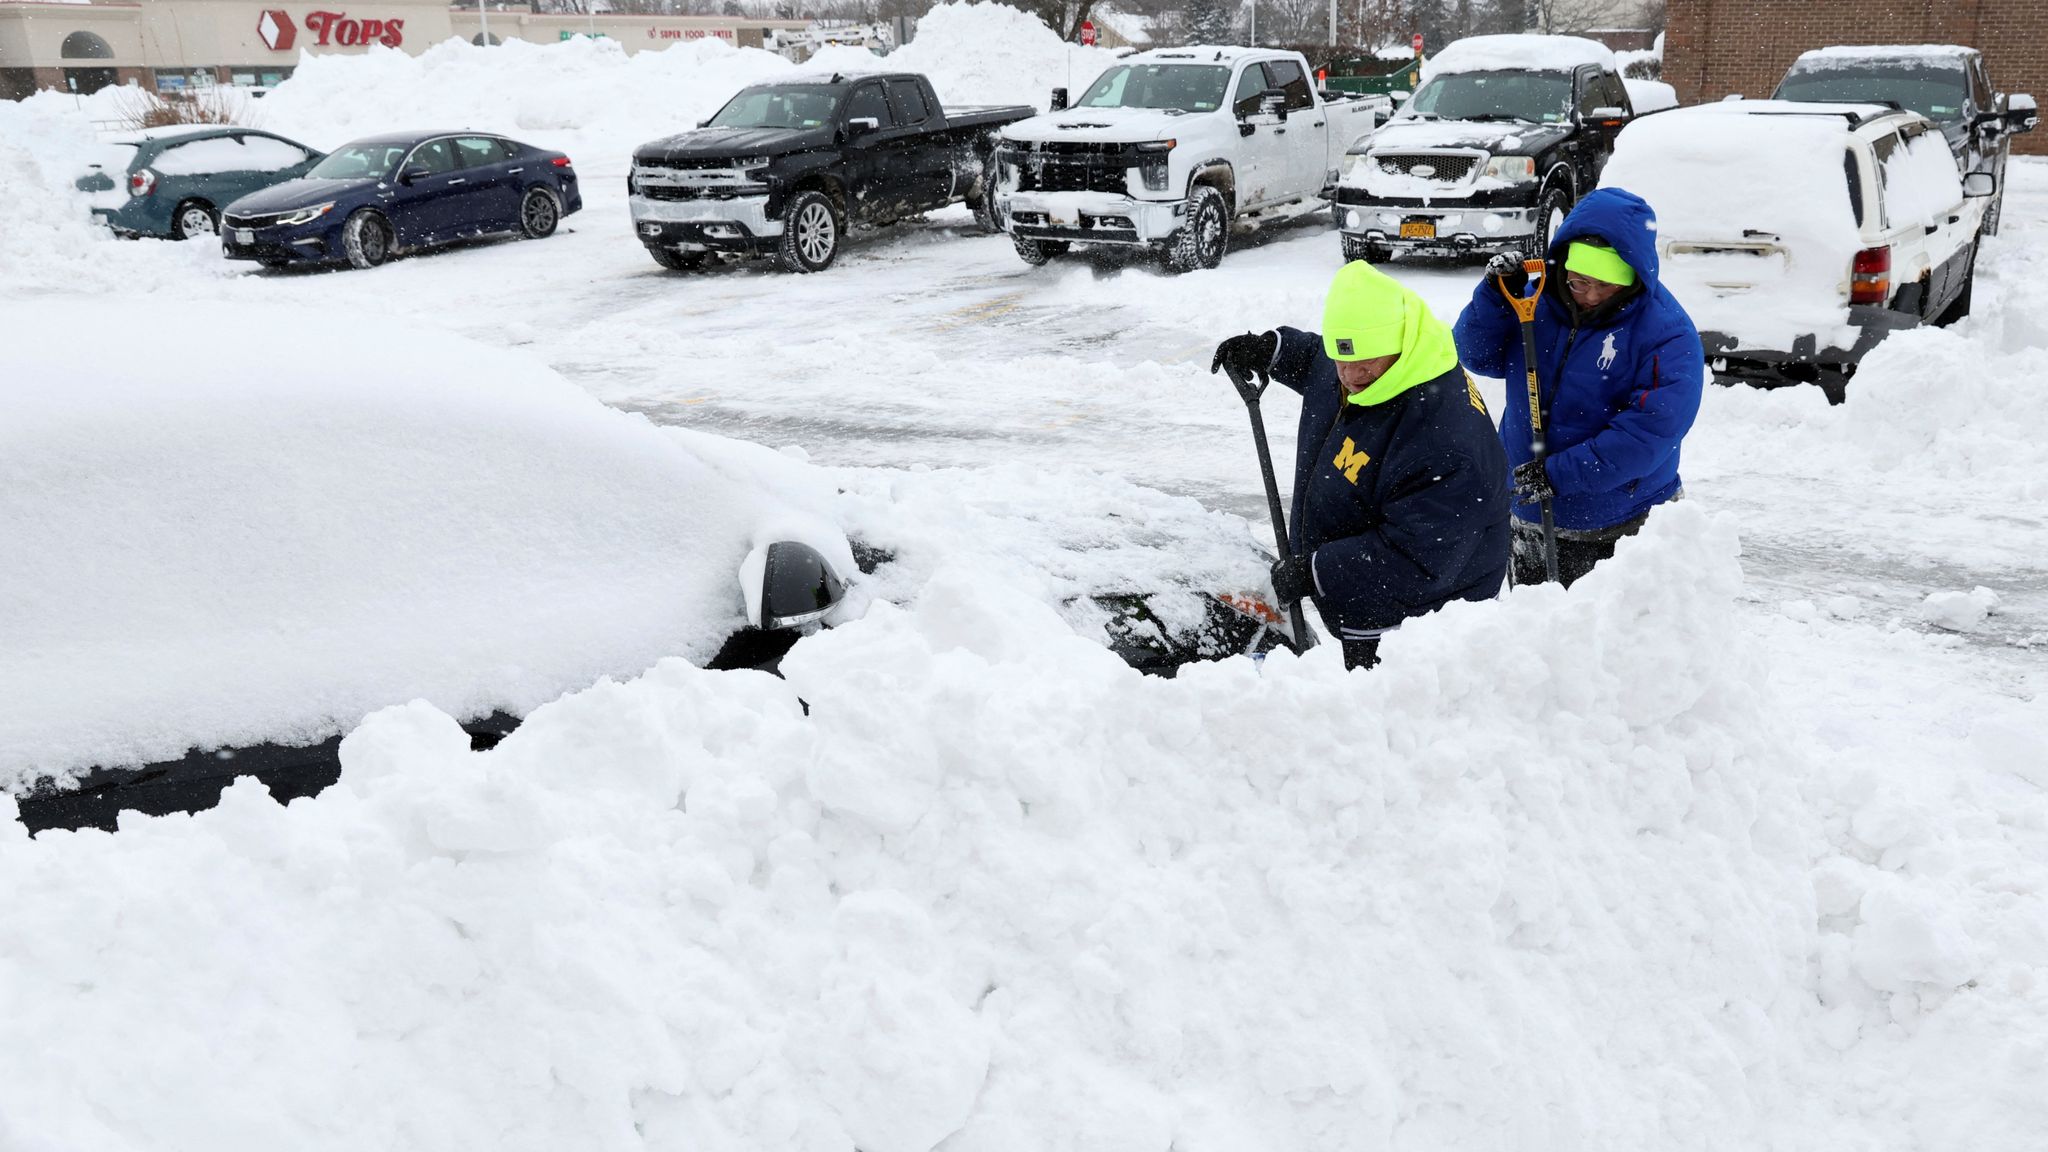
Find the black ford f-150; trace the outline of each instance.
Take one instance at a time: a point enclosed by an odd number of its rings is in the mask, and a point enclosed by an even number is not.
[[[875,226],[965,200],[991,230],[992,155],[1000,128],[1036,114],[1030,106],[943,108],[925,76],[907,73],[823,75],[745,87],[698,129],[644,145],[635,152],[628,188],[636,233],[659,264],[678,271],[698,266],[712,253],[771,254],[789,271],[817,272],[832,264],[850,224]]]

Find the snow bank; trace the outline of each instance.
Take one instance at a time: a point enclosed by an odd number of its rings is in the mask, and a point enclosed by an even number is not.
[[[1517,69],[1555,71],[1569,71],[1581,65],[1595,65],[1618,71],[1613,52],[1603,44],[1586,38],[1562,35],[1518,34],[1497,34],[1466,37],[1452,42],[1424,63],[1424,80],[1439,74]]]
[[[775,54],[707,38],[629,55],[612,40],[581,38],[541,45],[516,40],[484,49],[457,38],[434,46],[417,56],[379,47],[358,55],[311,56],[260,105],[261,125],[328,149],[356,137],[387,131],[471,128],[504,133],[537,145],[567,151],[580,166],[623,171],[636,145],[691,127],[714,112],[740,87],[789,72],[790,63]]]
[[[1914,1105],[1831,1083],[1833,1055],[1809,1030],[1816,912],[1794,775],[1733,614],[1741,580],[1731,528],[1679,504],[1570,594],[1539,588],[1421,620],[1391,639],[1381,671],[1346,676],[1334,652],[1196,667],[1174,681],[1146,680],[977,571],[943,572],[913,609],[884,607],[793,652],[786,682],[676,663],[545,706],[495,752],[475,754],[449,718],[422,703],[378,713],[344,742],[341,784],[283,809],[243,784],[210,813],[31,840],[0,821],[0,897],[22,930],[0,938],[0,1069],[17,1138],[80,1152],[126,1146],[142,1131],[156,1147],[958,1150],[1077,1148],[1707,1147],[1812,1118],[1838,1143],[1877,1143]],[[1941,910],[1873,896],[1865,968],[1904,987],[1968,978],[1975,955],[1924,942]],[[1810,1113],[1820,1088],[1843,1114]]]
[[[10,553],[0,581],[0,787],[26,773],[174,757],[192,746],[323,739],[383,705],[421,697],[464,719],[502,708],[519,714],[606,675],[634,675],[667,655],[706,658],[741,621],[740,561],[771,523],[785,536],[804,518],[708,466],[670,433],[601,405],[532,361],[462,340],[386,324],[373,332],[336,331],[315,311],[161,302],[124,313],[117,340],[89,304],[9,302],[7,323],[37,337],[0,348],[0,534]],[[842,541],[834,560],[852,570]]]
[[[1629,78],[1623,80],[1634,112],[1639,115],[1676,108],[1679,104],[1674,86],[1659,81]]]
[[[1855,336],[1847,321],[1846,276],[1861,242],[1842,172],[1845,124],[1841,118],[1746,114],[1741,107],[1707,104],[1636,119],[1623,129],[1600,183],[1642,195],[1657,215],[1663,281],[1702,330],[1735,334],[1746,348],[1789,349],[1796,338],[1812,332],[1831,345],[1847,347]],[[1730,199],[1724,190],[1733,182],[1748,189],[1743,197]],[[1779,237],[1765,245],[1745,234],[1751,230]]]
[[[939,4],[919,19],[915,39],[884,59],[862,50],[843,46],[824,49],[804,65],[804,72],[912,71],[926,73],[944,104],[1027,104],[1043,110],[1048,107],[1051,88],[1066,87],[1075,98],[1121,55],[1116,51],[1070,45],[1035,16],[996,2]]]

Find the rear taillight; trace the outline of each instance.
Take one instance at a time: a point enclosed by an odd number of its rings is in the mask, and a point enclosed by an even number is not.
[[[1888,302],[1890,294],[1891,253],[1888,246],[1860,250],[1853,258],[1850,304],[1873,304],[1882,305]]]
[[[552,165],[559,168],[566,168],[571,166],[571,160],[565,156],[556,156],[551,161]]]
[[[157,183],[157,178],[154,172],[146,168],[134,172],[129,175],[129,185],[128,190],[131,197],[139,197],[146,196],[152,193]]]

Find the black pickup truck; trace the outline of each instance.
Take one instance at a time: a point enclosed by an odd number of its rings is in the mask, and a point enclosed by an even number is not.
[[[745,87],[698,129],[644,145],[634,153],[628,194],[637,235],[658,263],[676,271],[695,268],[713,253],[773,255],[786,270],[808,273],[829,268],[850,225],[877,226],[965,200],[991,231],[992,154],[1001,128],[1036,114],[1029,106],[950,108],[942,107],[926,77],[909,73],[819,75]]]

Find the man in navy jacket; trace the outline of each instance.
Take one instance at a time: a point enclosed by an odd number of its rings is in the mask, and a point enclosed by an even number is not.
[[[1547,460],[1534,460],[1520,323],[1495,280],[1503,274],[1517,293],[1527,291],[1519,260],[1497,257],[1454,328],[1461,361],[1473,372],[1509,379],[1500,433],[1514,472],[1514,580],[1519,585],[1544,580],[1539,502],[1551,496],[1557,530],[1560,580],[1568,586],[1614,552],[1616,541],[1639,530],[1653,506],[1680,496],[1679,448],[1698,411],[1704,385],[1704,354],[1690,317],[1659,281],[1656,222],[1648,203],[1626,191],[1604,187],[1588,194],[1562,224],[1547,255],[1548,270],[1534,323]]]
[[[1498,594],[1506,574],[1509,553],[1507,465],[1481,396],[1460,367],[1451,334],[1420,297],[1362,261],[1341,269],[1326,300],[1323,330],[1319,335],[1288,328],[1232,337],[1218,347],[1212,373],[1226,364],[1279,381],[1302,395],[1287,555],[1272,568],[1275,591],[1284,603],[1312,596],[1326,628],[1342,641],[1348,668],[1376,663],[1379,637],[1402,622],[1456,600],[1486,600]]]

